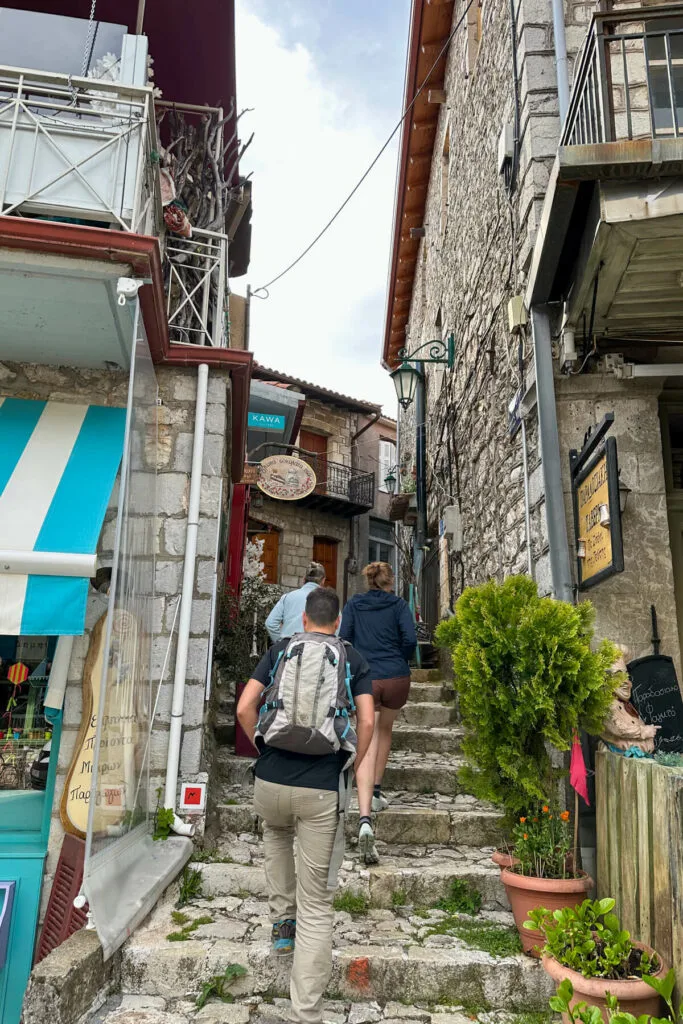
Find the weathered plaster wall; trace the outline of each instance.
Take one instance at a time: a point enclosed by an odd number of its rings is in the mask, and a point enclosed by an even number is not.
[[[595,605],[597,634],[628,646],[631,658],[652,654],[650,605],[656,606],[663,653],[673,656],[680,674],[680,654],[667,513],[667,504],[658,403],[662,383],[655,381],[617,381],[614,377],[601,374],[590,374],[558,380],[556,386],[561,451],[580,450],[587,429],[598,424],[607,412],[615,412],[615,421],[609,435],[616,438],[621,479],[631,490],[622,520],[625,570],[582,595]],[[575,550],[568,459],[563,465],[564,492],[573,566],[576,581]]]
[[[161,688],[150,750],[151,789],[162,784],[165,772],[176,643],[172,625],[181,589],[196,393],[196,371],[191,369],[156,367],[160,403],[158,407],[157,491],[159,511],[156,527],[156,555],[151,678],[154,697],[160,684]],[[209,644],[211,597],[220,517],[227,504],[231,417],[229,375],[211,371],[202,480],[197,562],[185,698],[185,711],[180,770],[181,781],[203,781],[202,758],[206,673]],[[0,395],[117,406],[127,405],[128,374],[58,367],[0,364]],[[45,903],[60,851],[63,831],[59,817],[59,804],[82,716],[82,675],[92,627],[107,608],[107,598],[89,590],[85,636],[75,638],[64,705],[64,720],[44,892]],[[118,490],[115,484],[97,550],[102,565],[112,564]],[[140,452],[141,468],[153,469],[153,449]],[[161,672],[168,653],[166,673],[162,683]],[[140,514],[153,514],[149,508]]]

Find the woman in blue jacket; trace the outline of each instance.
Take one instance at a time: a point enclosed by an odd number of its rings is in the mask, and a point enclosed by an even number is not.
[[[367,864],[378,863],[379,859],[376,849],[370,811],[380,811],[388,805],[381,793],[381,784],[390,751],[394,721],[407,701],[410,687],[410,672],[409,661],[415,650],[417,640],[411,611],[405,601],[393,593],[394,577],[392,567],[387,562],[372,562],[363,569],[368,588],[367,593],[354,595],[345,606],[339,636],[350,643],[367,661],[372,674],[375,705],[375,728],[372,743],[356,774],[360,814],[359,847],[361,858]]]

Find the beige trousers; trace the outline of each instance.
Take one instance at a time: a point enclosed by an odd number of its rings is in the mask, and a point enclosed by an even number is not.
[[[275,784],[256,778],[254,792],[254,809],[264,822],[265,872],[273,922],[285,918],[296,918],[296,937],[290,984],[290,992],[294,1019],[305,1024],[322,1024],[323,994],[331,976],[334,889],[327,886],[338,823],[338,792]],[[297,854],[296,875],[293,845],[295,833],[297,838]]]

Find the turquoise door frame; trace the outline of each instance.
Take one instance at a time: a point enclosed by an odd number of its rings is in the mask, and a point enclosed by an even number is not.
[[[0,1024],[19,1024],[23,999],[33,962],[44,866],[47,850],[61,736],[62,716],[61,711],[50,715],[52,730],[51,755],[45,791],[0,791],[0,882],[14,882],[13,900],[9,921],[7,952],[4,965],[0,964]]]

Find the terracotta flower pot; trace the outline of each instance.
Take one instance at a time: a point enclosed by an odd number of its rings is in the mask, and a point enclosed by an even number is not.
[[[500,868],[501,872],[507,868],[511,868],[514,864],[518,862],[514,856],[508,852],[499,850],[496,850],[491,858],[494,864]]]
[[[607,992],[618,999],[621,1010],[632,1014],[637,1017],[643,1014],[648,1014],[659,1017],[662,1010],[661,1000],[655,991],[642,980],[632,979],[618,981],[595,978],[587,979],[580,974],[563,966],[553,958],[542,956],[542,965],[558,986],[567,977],[574,987],[574,996],[571,1002],[572,1008],[579,1002],[585,1002],[590,1006],[596,1006],[602,1011],[603,1019],[607,1024],[608,1018],[605,1001],[605,996]],[[655,976],[661,978],[667,973],[668,969],[661,961],[660,969]],[[655,951],[642,943],[633,943],[639,948],[647,951],[651,954]],[[568,1016],[563,1014],[563,1021],[568,1024]]]
[[[501,872],[501,876],[525,953],[537,958],[541,955],[538,950],[545,944],[545,937],[541,931],[525,929],[523,925],[530,910],[543,906],[550,911],[580,905],[586,897],[586,892],[593,887],[593,880],[585,874],[578,878],[560,879],[551,879],[520,875],[505,867]]]

